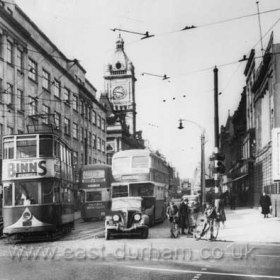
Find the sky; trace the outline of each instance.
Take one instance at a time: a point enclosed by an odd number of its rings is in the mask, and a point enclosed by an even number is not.
[[[137,130],[142,130],[146,145],[152,149],[160,151],[177,170],[182,178],[192,178],[195,170],[200,164],[201,153],[200,138],[204,128],[206,139],[205,149],[207,158],[214,150],[214,66],[218,68],[219,112],[220,125],[225,125],[228,115],[232,115],[238,106],[245,83],[244,71],[246,62],[238,62],[254,48],[258,55],[261,51],[261,44],[265,48],[271,32],[275,35],[274,43],[280,43],[280,21],[280,0],[259,0],[260,24],[258,18],[256,1],[252,0],[103,0],[15,0],[18,5],[69,59],[76,58],[87,71],[86,77],[93,84],[100,94],[104,89],[104,69],[115,51],[115,43],[119,33],[110,30],[116,28],[142,33],[147,32],[156,36],[142,40],[140,35],[121,32],[125,45],[125,52],[134,65],[137,79],[136,86]],[[165,74],[171,79],[163,80],[162,78],[142,73],[148,73],[161,76]],[[183,119],[184,129],[178,130],[179,119]],[[196,28],[181,31],[185,26],[195,26]],[[276,9],[276,11],[261,13],[263,12]]]

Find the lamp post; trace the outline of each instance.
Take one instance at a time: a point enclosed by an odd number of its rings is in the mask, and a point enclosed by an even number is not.
[[[183,121],[189,122],[197,126],[201,131],[201,206],[202,210],[204,210],[205,200],[205,129],[195,122],[190,120],[184,119],[180,119],[178,129],[182,129],[184,128],[183,123]]]

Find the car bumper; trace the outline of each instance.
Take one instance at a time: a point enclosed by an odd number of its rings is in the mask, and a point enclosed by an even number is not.
[[[141,234],[143,230],[148,228],[148,226],[146,225],[135,225],[129,228],[127,228],[120,226],[113,225],[109,225],[107,226],[106,226],[105,230],[110,231],[110,234],[113,235],[137,235]]]

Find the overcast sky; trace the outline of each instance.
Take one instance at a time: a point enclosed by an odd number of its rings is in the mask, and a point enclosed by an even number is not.
[[[143,131],[143,136],[148,142],[150,147],[163,153],[169,162],[176,167],[182,177],[192,177],[200,159],[200,142],[201,128],[185,120],[183,130],[177,130],[180,118],[195,122],[206,130],[206,152],[208,156],[214,150],[214,116],[213,69],[216,64],[219,70],[219,101],[220,125],[225,124],[228,114],[233,114],[237,108],[245,81],[243,73],[246,62],[237,62],[245,55],[254,47],[258,53],[261,49],[258,16],[248,16],[257,13],[256,1],[251,0],[123,0],[15,0],[21,8],[56,45],[67,57],[78,59],[87,72],[87,78],[101,93],[104,88],[104,67],[113,54],[118,33],[110,30],[112,28],[119,28],[142,33],[147,31],[156,36],[142,41],[139,35],[122,33],[126,53],[135,66],[136,74],[137,129]],[[280,10],[261,14],[261,27],[265,47],[272,29],[276,36],[279,31]],[[259,0],[259,8],[261,12],[280,8],[280,0]],[[143,72],[170,76],[169,80],[142,74]],[[193,25],[198,28],[182,31],[184,27]],[[275,42],[280,43],[279,38],[275,37]],[[236,20],[226,21],[238,17],[243,17]]]

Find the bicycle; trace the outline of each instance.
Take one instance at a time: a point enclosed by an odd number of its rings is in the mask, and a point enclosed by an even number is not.
[[[217,240],[218,235],[220,227],[220,217],[218,214],[216,218],[209,220],[204,216],[198,217],[198,221],[194,231],[193,236],[196,240],[202,239],[202,237],[205,237],[206,240],[213,240],[211,241]],[[210,228],[212,226],[212,231],[211,233]],[[214,224],[211,225],[211,222],[212,223]]]
[[[171,224],[170,232],[171,234],[171,238],[178,238],[180,234],[180,231],[178,223],[178,217],[170,217],[169,220]]]

